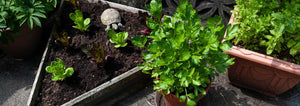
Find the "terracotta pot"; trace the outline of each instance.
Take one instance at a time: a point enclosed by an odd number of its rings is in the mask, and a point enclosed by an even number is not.
[[[262,54],[241,48],[234,46],[233,46],[231,51],[227,51],[227,52],[230,56],[235,58],[235,64],[231,66],[228,70],[228,76],[231,84],[250,89],[258,92],[268,96],[274,97],[292,88],[297,84],[299,83],[300,79],[300,65],[288,62],[278,59]]]
[[[290,89],[300,82],[300,65],[281,60],[270,56],[241,48],[234,46],[233,46],[230,51],[225,52],[230,55],[230,57],[235,57],[235,64],[231,66],[228,70],[228,76],[231,84],[241,87],[250,89],[258,92],[265,95],[269,96],[274,97],[277,95],[281,94]],[[233,13],[228,24],[233,23],[234,19],[234,15]]]
[[[166,105],[167,106],[186,106],[187,101],[183,102],[180,102],[180,99],[175,95],[170,93],[170,94],[164,96],[163,99],[164,97],[164,102]],[[200,101],[205,95],[202,95],[200,92],[201,97],[196,101],[196,103]],[[206,91],[207,93],[211,85],[211,82],[210,82],[206,89]]]
[[[24,59],[29,58],[34,55],[39,45],[38,45],[40,41],[41,37],[41,35],[40,37],[41,32],[40,28],[35,27],[32,31],[28,26],[26,22],[25,24],[22,25],[22,28],[19,33],[20,34],[19,36],[13,35],[12,35],[14,39],[14,42],[9,41],[8,44],[8,45],[1,46],[1,49],[6,53],[15,57],[15,58]]]

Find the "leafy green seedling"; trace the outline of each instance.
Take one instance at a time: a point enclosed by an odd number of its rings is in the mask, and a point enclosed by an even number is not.
[[[113,30],[112,29],[108,29],[106,32],[109,36],[110,37],[111,37],[110,41],[111,43],[115,43],[117,44],[113,47],[119,48],[120,47],[124,47],[128,44],[124,42],[126,41],[124,40],[126,40],[128,36],[128,32],[123,32],[117,33]]]
[[[71,67],[70,67],[66,69],[64,64],[62,60],[58,58],[57,57],[57,61],[55,61],[51,62],[51,65],[46,67],[46,69],[45,67],[46,72],[51,73],[53,75],[52,78],[53,81],[61,81],[68,77],[72,76],[74,72],[73,68]]]
[[[55,42],[55,43],[63,46],[66,47],[70,46],[70,38],[72,37],[68,36],[67,32],[62,32],[60,35],[56,33],[54,34],[56,35],[54,35],[56,39]]]
[[[90,18],[88,18],[84,19],[83,16],[82,12],[80,10],[76,10],[75,13],[70,13],[69,16],[71,20],[73,20],[76,25],[77,26],[72,26],[72,27],[80,30],[81,32],[86,31],[87,31],[88,27],[89,29],[90,20],[91,22]]]
[[[70,2],[74,7],[75,9],[79,9],[79,7],[80,5],[78,0],[64,0]]]
[[[90,56],[94,59],[92,61],[96,63],[100,63],[98,64],[103,65],[107,62],[107,57],[111,56],[109,55],[107,55],[107,54],[102,47],[103,46],[99,43],[94,44],[91,46],[93,46],[91,50],[87,48],[89,47],[86,45],[82,45],[81,48],[82,51],[89,56]]]

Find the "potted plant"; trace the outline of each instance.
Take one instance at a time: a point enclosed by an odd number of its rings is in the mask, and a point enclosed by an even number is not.
[[[5,52],[14,56],[18,58],[27,58],[32,55],[32,54],[38,46],[38,44],[41,32],[40,29],[36,28],[36,26],[41,27],[42,25],[41,20],[42,18],[46,18],[46,12],[49,11],[53,10],[56,6],[57,2],[56,0],[1,0],[0,3],[0,43],[1,49]]]
[[[143,70],[143,72],[151,75],[154,79],[154,89],[160,91],[164,96],[164,100],[167,106],[182,105],[196,105],[196,101],[205,95],[211,82],[210,79],[215,77],[220,73],[225,73],[227,68],[234,63],[234,58],[229,58],[229,55],[222,52],[225,51],[230,50],[231,44],[228,40],[232,39],[235,35],[236,27],[231,27],[230,25],[226,28],[221,24],[222,20],[219,16],[216,16],[207,20],[207,27],[200,25],[200,17],[192,7],[191,3],[186,0],[180,0],[180,3],[174,16],[165,16],[161,18],[162,3],[160,1],[152,0],[150,6],[146,6],[148,10],[153,17],[151,18],[147,18],[146,24],[152,31],[148,37],[151,42],[146,47],[147,51],[143,53],[144,59],[144,63],[138,66]],[[146,37],[144,36],[135,36],[133,42],[136,46],[142,47],[144,46]],[[224,38],[225,28],[228,32],[226,38]],[[224,43],[220,41],[225,40]],[[172,98],[176,100],[169,100]]]
[[[246,0],[248,1],[240,0],[236,0],[237,4],[232,12],[234,13],[230,23],[238,24],[240,28],[236,37],[233,41],[233,43],[238,46],[233,46],[231,50],[226,52],[236,59],[234,65],[229,68],[228,74],[230,82],[235,85],[251,89],[263,94],[274,97],[288,90],[296,85],[300,80],[300,50],[300,40],[299,31],[300,27],[299,0],[289,0],[285,1],[277,0]]]

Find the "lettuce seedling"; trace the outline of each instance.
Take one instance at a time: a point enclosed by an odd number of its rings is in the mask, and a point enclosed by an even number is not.
[[[78,0],[64,0],[70,2],[74,7],[75,9],[79,9],[79,7],[80,5]]]
[[[84,19],[83,16],[82,12],[80,10],[76,10],[75,13],[70,13],[69,16],[71,20],[73,20],[76,25],[77,26],[72,26],[72,27],[80,30],[81,32],[86,31],[87,31],[88,27],[89,29],[90,20],[91,22],[90,18],[88,18]]]
[[[53,75],[52,78],[53,81],[61,81],[68,77],[72,76],[74,72],[73,68],[71,67],[70,67],[66,69],[64,64],[62,60],[59,58],[57,58],[56,61],[51,62],[51,65],[46,67],[46,69],[45,67],[46,72],[51,73]]]
[[[110,41],[111,43],[115,43],[117,44],[113,47],[119,48],[120,47],[124,47],[128,44],[124,42],[126,41],[124,40],[126,40],[128,36],[128,32],[123,32],[117,33],[113,30],[112,29],[108,29],[106,32],[109,36],[110,37],[111,37]]]
[[[93,62],[98,63],[102,66],[103,65],[107,62],[107,58],[111,55],[107,55],[107,54],[102,47],[103,46],[99,43],[94,44],[92,45],[93,47],[90,51],[87,46],[88,45],[82,45],[81,48],[82,51],[89,56],[91,56],[93,58]]]
[[[68,36],[67,32],[63,32],[59,34],[55,33],[54,35],[56,39],[55,42],[57,44],[59,44],[65,47],[69,47],[70,45],[70,38],[72,37]]]

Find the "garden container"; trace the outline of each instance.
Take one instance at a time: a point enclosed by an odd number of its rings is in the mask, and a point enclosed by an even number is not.
[[[282,60],[263,54],[248,50],[235,46],[233,46],[230,51],[226,51],[230,56],[235,58],[235,64],[231,66],[228,70],[228,76],[231,84],[245,88],[247,88],[258,92],[268,96],[274,97],[277,95],[279,95],[292,88],[297,84],[299,83],[300,79],[300,65]],[[234,16],[233,13],[229,23],[232,23],[234,20]]]
[[[128,71],[100,85],[85,93],[80,95],[69,101],[61,105],[66,106],[73,105],[77,106],[88,105],[94,105],[101,104],[101,102],[105,101],[110,98],[118,98],[113,100],[119,100],[123,99],[128,95],[132,94],[141,89],[151,82],[151,79],[149,75],[143,74],[139,68],[138,67],[134,67]],[[36,76],[31,92],[30,96],[28,100],[27,105],[31,106],[36,104],[37,99],[40,91],[43,78],[45,74],[45,69],[46,65],[44,64],[47,60],[48,55],[49,57],[50,47],[50,42],[53,42],[53,33],[55,32],[56,28],[55,26],[51,35],[51,36],[48,41],[47,46],[45,50],[39,67]],[[86,2],[91,3],[96,3],[100,2],[108,5],[112,8],[114,8],[134,13],[143,12],[147,12],[147,11],[127,6],[102,0],[89,0]],[[121,95],[117,94],[121,93]]]
[[[163,98],[164,100],[164,104],[165,102],[166,106],[186,106],[186,102],[187,104],[186,100],[185,102],[181,102],[178,100],[180,100],[176,95],[169,93],[171,94],[166,95],[165,94]],[[209,90],[211,85],[211,81],[205,90],[206,90],[207,93]],[[202,96],[195,102],[197,103],[206,95],[199,94]],[[156,98],[159,99],[161,98]],[[161,103],[156,103],[159,104]]]
[[[13,42],[9,41],[7,45],[3,45],[0,47],[3,51],[9,55],[13,56],[18,59],[24,59],[29,58],[35,54],[40,44],[41,36],[41,32],[42,32],[41,28],[37,27],[35,27],[31,30],[28,26],[27,24],[23,24],[20,31],[19,32],[19,36],[13,35],[12,36],[14,40]]]

